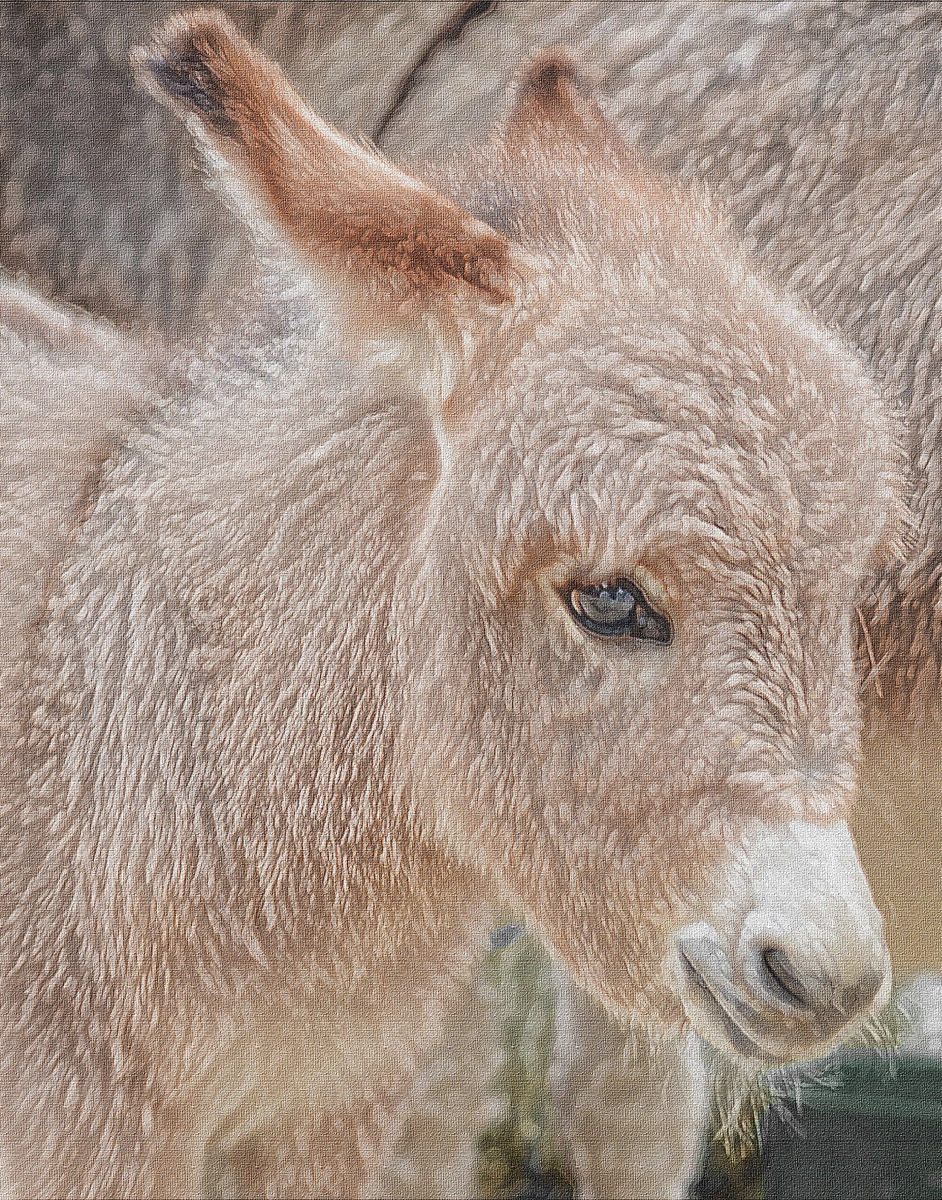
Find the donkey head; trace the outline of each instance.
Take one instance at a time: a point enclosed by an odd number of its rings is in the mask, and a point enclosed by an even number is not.
[[[521,905],[576,979],[622,1015],[691,1022],[720,1047],[776,1062],[822,1049],[885,997],[889,974],[881,927],[844,821],[853,796],[858,733],[853,626],[858,595],[875,560],[893,550],[899,489],[893,429],[854,356],[752,272],[706,197],[680,193],[646,174],[565,57],[545,54],[531,67],[493,140],[433,183],[410,176],[326,126],[305,108],[276,67],[257,56],[220,15],[203,12],[173,19],[137,63],[148,86],[180,113],[258,226],[290,248],[298,268],[324,279],[353,354],[384,352],[426,413],[437,477],[384,575],[394,684],[404,699],[393,777],[396,799],[437,843],[481,870],[503,896]]]

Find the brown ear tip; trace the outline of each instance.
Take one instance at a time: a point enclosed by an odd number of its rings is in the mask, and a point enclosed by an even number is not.
[[[190,53],[203,56],[223,53],[227,46],[242,40],[225,13],[214,9],[196,9],[170,16],[164,23],[156,28],[151,38],[150,53],[155,56]],[[146,52],[139,49],[132,52],[132,58]]]
[[[227,111],[227,91],[219,76],[219,68],[225,66],[228,51],[236,49],[239,37],[226,16],[217,10],[201,9],[173,16],[156,31],[150,47],[134,49],[131,53],[131,61],[137,77],[148,90],[174,106],[198,115],[203,123],[216,132],[229,137],[235,136],[237,129]]]
[[[524,75],[522,89],[524,95],[545,104],[550,104],[562,100],[568,92],[579,87],[580,82],[578,69],[572,57],[563,50],[547,50],[542,52],[532,61]]]

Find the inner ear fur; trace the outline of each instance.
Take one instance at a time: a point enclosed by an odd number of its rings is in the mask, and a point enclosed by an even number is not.
[[[157,32],[150,47],[132,53],[136,70],[147,89],[177,112],[264,201],[295,247],[321,264],[361,277],[375,290],[405,297],[449,293],[501,304],[512,297],[516,275],[509,241],[429,186],[405,174],[373,150],[347,139],[308,110],[277,65],[269,61],[242,38],[221,12],[198,9],[171,17]]]

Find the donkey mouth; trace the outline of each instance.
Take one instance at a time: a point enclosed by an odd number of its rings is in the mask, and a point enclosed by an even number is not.
[[[681,998],[688,1016],[697,1031],[720,1049],[731,1049],[740,1057],[780,1066],[784,1059],[765,1048],[752,1038],[741,1020],[748,1019],[747,1012],[755,1019],[759,1015],[739,997],[734,990],[697,967],[684,949],[678,946],[677,961],[682,979]],[[738,1019],[737,1010],[743,1015]]]
[[[811,968],[774,945],[754,944],[755,939],[742,940],[735,958],[728,953],[715,928],[704,921],[683,928],[674,938],[674,975],[686,1014],[696,1030],[720,1049],[769,1066],[821,1056],[862,1025],[888,986],[887,973],[869,965],[859,966],[841,976]]]

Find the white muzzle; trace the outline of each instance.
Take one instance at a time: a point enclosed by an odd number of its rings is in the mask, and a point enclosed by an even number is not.
[[[704,917],[676,933],[670,968],[691,1024],[712,1043],[745,1058],[778,1063],[818,1056],[852,1033],[889,997],[890,969],[881,916],[875,906],[846,821],[824,826],[796,819],[780,826],[759,825],[729,862]]]

